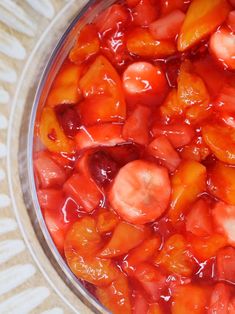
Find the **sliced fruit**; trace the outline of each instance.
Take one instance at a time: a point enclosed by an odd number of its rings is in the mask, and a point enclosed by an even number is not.
[[[136,106],[136,104],[152,105],[156,105],[161,100],[164,95],[166,91],[166,80],[165,76],[163,72],[159,66],[155,66],[150,63],[146,62],[135,62],[128,66],[125,71],[123,75],[123,86],[128,104],[132,106]]]
[[[153,302],[155,302],[159,300],[163,289],[166,287],[166,278],[158,269],[158,268],[148,263],[142,263],[137,266],[135,271],[134,274],[135,279],[137,279]]]
[[[124,275],[120,275],[116,280],[112,282],[109,286],[105,287],[97,287],[96,290],[96,295],[99,301],[108,309],[114,314],[119,314],[121,313],[130,314],[132,313],[131,306],[131,294],[127,279]]]
[[[133,30],[127,35],[127,43],[126,41],[128,51],[133,54],[142,57],[155,58],[166,57],[171,55],[175,53],[176,51],[175,43],[169,40],[165,40],[159,41],[154,38],[148,30],[140,28],[137,28]]]
[[[56,208],[61,208],[62,205],[65,199],[65,197],[63,191],[55,189],[39,189],[37,192],[38,199],[40,206],[43,210],[52,210],[52,211]]]
[[[149,162],[141,160],[136,160],[125,165],[119,172],[114,180],[109,196],[109,200],[113,209],[125,220],[131,223],[138,224],[144,224],[153,221],[162,215],[168,206],[171,190],[168,173],[166,169]]]
[[[46,147],[49,151],[53,152],[62,153],[67,153],[69,154],[74,153],[75,149],[75,144],[73,140],[68,138],[65,134],[62,128],[59,123],[55,113],[53,109],[48,107],[45,107],[42,112],[41,114],[39,130],[39,135],[42,142]]]
[[[211,288],[207,286],[201,286],[193,284],[187,284],[189,285],[178,286],[178,287],[174,292],[172,300],[172,314],[187,314],[191,313],[198,314],[202,314],[206,313],[206,307],[208,303],[208,298],[210,298],[211,292]]]
[[[54,107],[61,104],[76,104],[81,98],[81,92],[79,88],[79,81],[81,73],[81,69],[80,66],[70,63],[65,63],[59,71],[54,81],[46,102],[46,105],[50,107]]]
[[[120,124],[105,123],[105,124],[96,125],[85,128],[81,128],[75,137],[75,140],[77,147],[78,150],[81,150],[85,148],[90,148],[100,146],[115,146],[115,145],[123,143],[124,141],[122,137],[122,125]]]
[[[93,125],[97,123],[114,122],[122,122],[125,116],[123,110],[122,106],[119,106],[117,102],[110,96],[101,94],[103,95],[100,95],[89,97],[80,103],[77,107],[79,113],[81,118],[81,123],[86,126]]]
[[[122,135],[125,140],[133,141],[134,142],[141,145],[148,145],[150,136],[149,131],[149,123],[151,112],[152,111],[148,108],[140,105],[136,107],[136,108],[127,119],[123,127],[123,130]]]
[[[112,4],[114,5],[110,6],[96,17],[95,22],[95,24],[99,32],[104,36],[106,32],[113,31],[121,27],[124,27],[128,21],[129,16],[127,11],[122,5],[118,4]]]
[[[179,32],[183,23],[185,18],[185,14],[181,11],[179,10],[175,10],[170,13],[158,19],[149,25],[149,30],[153,37],[157,40],[162,40],[175,38],[175,37]]]
[[[94,96],[104,95],[112,98],[115,106],[112,104],[110,111],[112,108],[113,115],[121,119],[125,119],[126,113],[126,106],[122,86],[121,80],[118,74],[115,69],[112,65],[104,56],[100,55],[95,60],[90,66],[83,76],[81,77],[79,85],[84,97],[87,98]],[[103,112],[105,112],[105,110],[102,106],[97,108]]]
[[[232,32],[235,32],[235,10],[233,11],[231,11],[228,16],[227,19],[226,24],[227,22],[228,27],[230,28]]]
[[[229,5],[227,0],[209,0],[205,2],[204,0],[193,0],[191,3],[186,15],[178,40],[178,51],[184,51],[190,48],[208,36],[219,26],[225,21],[230,9]]]
[[[235,249],[232,247],[227,247],[220,250],[219,251],[217,255],[216,261],[217,269],[217,276],[218,280],[224,280],[229,282],[230,283],[235,284]]]
[[[69,57],[70,61],[75,62],[73,63],[81,64],[92,56],[98,53],[100,48],[100,43],[97,31],[94,25],[90,24],[86,24],[81,30],[79,34],[76,42],[74,46],[71,50],[69,54]]]
[[[188,160],[181,163],[179,167],[176,171],[171,180],[172,187],[172,191],[170,209],[168,214],[173,223],[175,223],[181,218],[182,214],[184,214],[189,210],[189,206],[196,200],[199,195],[205,191],[206,187],[206,168],[201,164],[197,162]]]
[[[76,110],[75,111],[75,106],[71,107],[66,105],[67,106],[63,105],[62,106],[58,106],[55,108],[56,112],[57,118],[66,136],[70,137],[74,137],[80,128],[81,127],[81,123],[80,118]]]
[[[133,294],[133,307],[132,309],[133,313],[131,314],[140,314],[147,313],[149,306],[147,301],[144,295],[143,296],[143,292],[139,290],[140,291],[134,291]]]
[[[212,213],[214,221],[216,225],[218,232],[222,233],[227,239],[229,244],[234,245],[235,245],[235,232],[234,228],[235,220],[235,206],[229,205],[225,203],[222,202],[218,202],[213,209]]]
[[[211,37],[210,42],[210,49],[211,53],[215,56],[216,60],[221,63],[224,67],[229,69],[231,70],[235,70],[235,62],[234,58],[235,52],[235,34],[229,30],[225,28],[220,28],[219,30],[214,33]]]
[[[209,308],[207,313],[210,314],[228,314],[229,303],[231,292],[229,286],[223,283],[217,283],[213,289],[212,294],[210,299],[210,303]]]
[[[186,10],[188,3],[188,1],[182,0],[176,0],[172,1],[166,0],[160,0],[161,6],[161,11],[162,15],[164,15],[168,14],[173,11],[177,9],[184,11]]]
[[[207,236],[212,234],[213,229],[210,212],[210,204],[203,199],[200,199],[193,204],[191,208],[189,213],[186,218],[186,231],[190,232],[195,235],[200,237]]]
[[[210,258],[215,257],[218,251],[222,248],[227,245],[227,241],[226,237],[220,234],[215,233],[211,235],[204,237],[199,237],[191,235],[188,238],[188,239],[190,243],[192,252],[195,257],[200,261],[205,261],[209,259]]]
[[[202,131],[203,139],[204,139],[206,143],[214,154],[219,160],[229,164],[235,164],[235,146],[234,142],[235,136],[235,130],[231,127],[224,125],[208,124],[203,127],[202,126]]]
[[[211,152],[208,146],[205,142],[202,136],[197,136],[193,138],[192,142],[182,148],[180,152],[180,156],[184,159],[194,160],[195,161],[200,162],[206,159],[211,153]]]
[[[172,172],[176,170],[176,169],[179,165],[181,161],[181,158],[180,158],[178,153],[174,148],[171,143],[166,136],[160,136],[156,138],[149,144],[148,149],[148,153],[152,156],[160,160],[164,166],[165,166]]]
[[[101,191],[96,184],[89,175],[84,174],[80,173],[74,173],[64,184],[63,189],[65,193],[73,199],[81,206],[82,206],[85,211],[90,212],[99,206],[99,205],[103,198]]]
[[[218,161],[210,168],[209,173],[208,188],[211,194],[216,197],[229,204],[234,205],[235,205],[235,167],[225,164],[221,162]]]
[[[137,265],[143,262],[147,262],[148,261],[155,255],[161,244],[161,239],[158,237],[151,237],[142,242],[139,246],[130,251],[127,257],[123,262],[123,268],[127,274],[132,275],[135,271]]]
[[[183,109],[184,111],[188,108],[192,107],[192,106],[204,104],[206,107],[209,103],[210,97],[204,82],[198,75],[193,72],[193,67],[192,63],[188,60],[187,60],[182,63],[182,64],[180,68],[180,73],[178,77],[178,100],[180,105]]]
[[[144,241],[149,234],[149,230],[147,227],[143,226],[138,226],[132,225],[126,222],[119,222],[117,226],[115,228],[111,237],[111,238],[101,251],[99,254],[100,257],[110,258],[126,254],[127,253],[132,249],[139,245],[140,243]]]
[[[99,233],[106,233],[112,231],[116,227],[119,222],[119,219],[117,215],[111,211],[106,209],[100,209],[100,210],[97,217],[97,226],[96,226]]]
[[[34,160],[34,168],[35,174],[39,183],[40,187],[44,189],[47,188],[59,187],[65,182],[66,178],[67,178],[66,173],[63,168],[58,165],[50,156],[50,154],[44,151],[42,151],[38,153]]]
[[[179,234],[175,234],[168,239],[165,243],[161,251],[156,256],[154,260],[154,264],[162,267],[168,272],[172,274],[176,274],[182,276],[190,277],[195,269],[195,265],[192,258],[190,257],[190,253],[188,249],[188,245],[187,242],[183,236]]]
[[[172,89],[169,93],[167,97],[164,101],[163,105],[160,107],[160,111],[162,115],[167,119],[165,120],[170,119],[176,117],[177,117],[183,114],[183,110],[178,100],[178,98],[177,89]]]
[[[158,303],[153,303],[149,305],[149,308],[147,314],[163,314],[163,311]]]
[[[157,19],[157,18],[159,14],[159,6],[157,2],[158,1],[150,0],[142,0],[138,1],[134,6],[134,7],[131,12],[132,14],[134,24],[140,26],[149,26],[150,23]]]
[[[152,132],[153,136],[156,137],[161,135],[165,135],[169,140],[174,147],[176,148],[184,146],[190,143],[192,140],[195,134],[194,129],[190,126],[181,122],[182,123],[174,123],[167,125],[162,125],[157,122],[153,125]]]
[[[227,112],[234,113],[235,111],[235,87],[227,85],[225,85],[221,90],[216,100],[217,109],[222,112]]]

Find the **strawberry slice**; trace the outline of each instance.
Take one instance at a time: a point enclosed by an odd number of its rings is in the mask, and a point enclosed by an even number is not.
[[[196,314],[202,314],[206,313],[206,307],[211,294],[211,288],[208,286],[201,286],[194,284],[187,284],[189,285],[178,286],[173,295],[172,302],[172,314],[187,314],[191,313]]]
[[[39,189],[37,192],[38,200],[41,208],[45,210],[52,210],[52,211],[56,208],[61,208],[62,205],[65,200],[65,197],[63,191],[54,189]]]
[[[180,156],[184,159],[194,160],[198,162],[200,162],[206,159],[211,153],[210,149],[209,148],[203,139],[202,136],[197,136],[193,138],[192,142],[182,148],[180,152]]]
[[[230,7],[227,0],[207,0],[206,2],[203,0],[193,0],[191,3],[186,15],[178,40],[178,51],[184,51],[190,48],[208,36],[220,25],[224,22],[229,12]]]
[[[157,267],[155,267],[148,263],[140,263],[136,268],[135,273],[134,271],[134,276],[140,283],[151,299],[153,302],[158,301],[164,288],[166,288],[166,277],[159,271]]]
[[[84,26],[81,30],[79,34],[75,45],[72,49],[69,54],[69,60],[77,64],[81,64],[92,56],[98,53],[100,48],[100,43],[97,31],[94,25],[90,24]]]
[[[214,207],[212,212],[213,218],[217,228],[218,232],[222,233],[227,239],[229,244],[234,245],[235,245],[235,232],[234,228],[235,220],[235,206],[226,204],[222,202],[218,202],[215,207]]]
[[[139,0],[134,6],[132,2],[130,6],[134,7],[131,11],[133,19],[134,24],[140,26],[149,26],[149,24],[158,18],[159,12],[159,7],[155,0]]]
[[[133,275],[133,272],[135,272],[136,266],[141,263],[149,261],[153,256],[159,248],[161,244],[161,239],[158,237],[151,237],[153,238],[149,238],[144,241],[137,247],[130,251],[127,257],[123,262],[122,266],[125,271],[128,275]]]
[[[54,81],[46,102],[46,105],[50,107],[54,107],[61,104],[76,104],[81,98],[81,92],[79,88],[79,81],[81,73],[81,67],[70,62],[65,62],[62,66],[57,75]]]
[[[167,125],[161,125],[158,121],[153,125],[152,132],[153,136],[156,137],[161,136],[159,135],[164,135],[168,138],[172,145],[176,148],[184,146],[190,143],[194,137],[195,133],[192,127],[181,122],[182,123],[174,123]]]
[[[59,187],[65,182],[67,175],[66,177],[66,173],[63,168],[58,165],[50,156],[50,154],[44,151],[40,151],[42,152],[39,152],[34,160],[34,171],[41,188],[46,189],[44,188]]]
[[[189,1],[181,0],[176,0],[172,1],[166,0],[160,0],[161,6],[161,14],[164,15],[169,14],[171,12],[176,10],[177,9],[184,11],[186,11]]]
[[[179,165],[181,161],[181,159],[169,140],[168,140],[166,136],[160,136],[156,138],[149,144],[148,149],[148,153],[152,156],[160,160],[164,166],[165,166],[170,170],[168,171],[174,172]]]
[[[77,149],[80,150],[86,148],[90,148],[100,146],[114,146],[125,142],[122,137],[122,124],[117,124],[108,123],[104,124],[96,125],[85,128],[81,128],[75,137],[75,141],[77,146]]]
[[[148,313],[148,309],[149,307],[148,303],[146,299],[143,295],[143,292],[141,291],[134,291],[133,294],[133,305],[132,314],[139,314]]]
[[[165,40],[159,41],[155,39],[147,29],[137,28],[129,32],[127,36],[127,43],[126,41],[128,51],[132,54],[142,57],[154,58],[158,58],[170,56],[176,52],[176,48],[174,42],[169,40]]]
[[[206,143],[217,158],[221,161],[230,164],[235,164],[235,146],[234,141],[235,131],[233,128],[226,125],[207,124],[203,127],[202,128],[202,132],[203,138]]]
[[[189,213],[186,218],[186,231],[190,232],[197,236],[201,237],[211,235],[213,230],[210,213],[210,204],[203,199],[199,199],[191,208]]]
[[[218,280],[224,280],[229,282],[230,283],[234,284],[235,282],[235,249],[231,247],[227,247],[222,249],[218,252],[216,261],[217,269],[217,276]]]
[[[208,188],[211,194],[217,198],[218,198],[227,203],[233,205],[235,205],[235,168],[221,162],[217,161],[211,168],[209,172]]]
[[[159,254],[157,254],[154,260],[154,264],[162,267],[168,272],[172,274],[176,274],[181,276],[190,277],[195,269],[195,265],[191,257],[190,258],[190,253],[187,247],[188,246],[187,242],[183,236],[179,234],[176,234],[168,238]]]
[[[156,105],[161,100],[164,95],[166,91],[166,80],[165,76],[163,72],[159,66],[155,66],[150,63],[146,62],[135,62],[128,66],[123,75],[123,85],[127,101],[130,105],[135,106],[137,104],[152,105]]]
[[[96,184],[89,175],[81,173],[74,173],[64,184],[63,189],[66,194],[67,195],[71,197],[75,202],[81,206],[82,206],[85,211],[90,212],[99,206],[99,205],[103,198],[102,192],[101,191]]]
[[[147,227],[143,226],[138,226],[132,225],[126,222],[120,222],[116,227],[113,232],[111,238],[99,254],[100,257],[110,258],[119,256],[127,253],[132,249],[137,246],[146,239],[146,238],[149,234],[149,231]]]
[[[235,87],[227,85],[225,85],[220,92],[216,100],[216,104],[219,111],[224,112],[229,112],[234,113],[235,111]]]
[[[235,10],[233,11],[231,11],[228,16],[227,21],[226,20],[228,27],[233,31],[231,32],[235,32]]]
[[[209,308],[207,313],[210,314],[228,314],[229,303],[231,292],[229,286],[223,283],[217,283],[213,289],[212,294],[210,299],[210,303]]]
[[[185,18],[185,14],[181,11],[179,10],[175,10],[170,13],[157,20],[149,25],[149,28],[150,32],[155,39],[158,40],[170,39],[175,38],[175,37],[179,32],[183,23]]]
[[[205,191],[206,185],[206,169],[203,165],[199,163],[194,161],[186,160],[181,163],[179,167],[176,171],[171,180],[172,188],[171,200],[170,209],[168,214],[173,223],[175,223],[179,220],[182,215],[188,211],[190,205],[195,202],[197,198],[201,193]]]
[[[123,131],[122,134],[124,139],[128,141],[129,140],[141,145],[147,145],[149,142],[149,136],[150,138],[149,129],[149,121],[151,113],[151,110],[148,108],[140,105],[136,107],[136,108],[128,118],[125,123],[123,127]]]
[[[149,162],[141,160],[137,160],[127,164],[120,170],[115,179],[109,195],[109,200],[113,209],[125,220],[131,223],[138,224],[144,224],[153,221],[162,215],[168,206],[171,190],[168,173],[166,169]]]
[[[214,33],[211,37],[210,42],[210,48],[212,55],[214,55],[217,61],[221,63],[225,68],[229,68],[231,70],[235,70],[235,62],[234,58],[235,52],[235,34],[225,28],[220,28],[219,30]]]
[[[123,275],[120,275],[119,277],[108,286],[106,287],[97,287],[96,290],[96,295],[99,301],[108,309],[114,314],[118,314],[123,313],[128,314],[132,314],[131,305],[131,295],[129,286],[127,278]]]

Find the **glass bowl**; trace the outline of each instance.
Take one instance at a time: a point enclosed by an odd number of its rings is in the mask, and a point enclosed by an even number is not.
[[[9,163],[10,176],[13,199],[19,209],[16,213],[21,229],[26,239],[29,243],[31,250],[39,267],[43,268],[44,274],[73,311],[83,313],[109,313],[72,273],[66,263],[57,250],[48,231],[41,212],[37,197],[34,179],[32,158],[35,147],[33,147],[34,125],[37,114],[44,105],[48,92],[55,77],[73,44],[81,27],[92,20],[96,15],[115,1],[113,0],[94,0],[88,1],[81,0],[67,4],[59,17],[55,18],[50,26],[44,33],[31,55],[22,74],[21,80],[14,97],[15,107],[11,117],[11,132],[9,138],[10,142]],[[76,303],[77,297],[88,307],[81,310]],[[37,241],[33,240],[36,234]],[[22,194],[18,187],[21,186]]]

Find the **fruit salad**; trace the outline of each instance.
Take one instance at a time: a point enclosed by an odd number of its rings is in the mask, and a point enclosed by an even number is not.
[[[55,245],[73,273],[96,298],[102,304],[114,314],[235,314],[235,0],[126,0],[116,2],[101,13],[79,31],[72,48],[54,79],[43,108],[38,112],[35,125],[34,173],[38,199],[44,219]]]

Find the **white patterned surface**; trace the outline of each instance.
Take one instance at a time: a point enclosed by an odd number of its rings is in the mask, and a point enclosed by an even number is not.
[[[18,89],[19,79],[24,71],[24,67],[39,39],[49,26],[55,22],[57,16],[63,13],[63,9],[76,0],[0,0],[0,314],[20,314],[33,313],[37,314],[92,313],[82,304],[75,306],[69,302],[51,281],[44,267],[33,253],[32,247],[33,238],[27,238],[27,230],[23,230],[19,224],[19,214],[17,214],[17,203],[11,199],[10,189],[9,185],[11,180],[7,171],[7,163],[9,147],[11,140],[9,137],[11,133],[9,127],[12,127],[11,119],[9,119],[15,109],[13,104],[14,94]],[[78,301],[74,299],[74,304]]]

